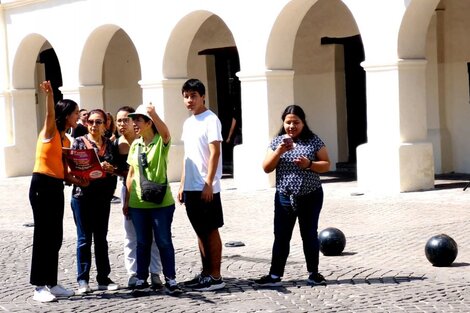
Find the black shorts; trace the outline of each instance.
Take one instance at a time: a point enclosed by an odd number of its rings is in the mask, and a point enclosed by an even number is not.
[[[193,228],[198,236],[204,235],[215,229],[222,227],[224,223],[223,218],[223,214],[220,193],[214,193],[212,202],[206,202],[201,199],[201,191],[184,191],[183,196],[187,214]]]

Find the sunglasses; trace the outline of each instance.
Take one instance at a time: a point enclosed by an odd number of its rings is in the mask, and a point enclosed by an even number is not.
[[[129,122],[129,118],[120,118],[122,119],[117,119],[116,123],[117,121],[117,123],[128,124]]]
[[[102,125],[103,123],[103,121],[99,119],[95,120],[89,120],[86,122],[90,125]]]

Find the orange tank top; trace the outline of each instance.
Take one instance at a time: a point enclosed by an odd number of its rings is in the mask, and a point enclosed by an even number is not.
[[[60,133],[57,129],[53,137],[49,139],[44,139],[44,131],[41,131],[38,137],[36,149],[36,156],[34,168],[32,173],[38,173],[50,176],[56,178],[60,179],[64,179],[64,168],[62,154],[62,147],[70,147],[70,141],[66,135],[61,143]]]

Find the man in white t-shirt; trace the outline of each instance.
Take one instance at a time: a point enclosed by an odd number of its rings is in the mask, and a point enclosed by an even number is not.
[[[205,107],[205,88],[202,82],[196,79],[190,79],[183,84],[182,93],[186,107],[192,114],[184,123],[182,137],[184,144],[184,164],[178,196],[178,200],[185,204],[188,217],[197,235],[202,264],[202,272],[193,279],[184,283],[185,286],[200,291],[217,290],[226,287],[220,272],[221,266],[222,243],[218,229],[224,225],[223,214],[220,196],[220,181],[222,174],[222,166],[221,143],[223,139],[221,133],[221,123],[217,116],[211,111]]]

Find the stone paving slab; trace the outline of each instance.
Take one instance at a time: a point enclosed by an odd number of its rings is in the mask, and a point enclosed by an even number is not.
[[[33,228],[27,225],[33,221],[28,199],[29,177],[0,179],[0,312],[243,312],[470,312],[470,190],[462,191],[465,181],[448,179],[436,181],[436,190],[395,194],[361,194],[356,182],[324,176],[325,203],[320,218],[320,230],[330,226],[340,228],[347,236],[347,244],[343,255],[332,257],[320,256],[320,269],[328,281],[325,286],[308,286],[305,281],[307,275],[300,237],[297,226],[291,244],[291,250],[281,288],[257,288],[250,280],[268,273],[271,256],[273,208],[273,188],[251,192],[237,190],[231,179],[224,179],[222,197],[226,225],[220,230],[223,242],[242,241],[246,246],[224,248],[222,270],[227,286],[224,290],[212,292],[196,292],[188,290],[177,298],[158,292],[135,293],[124,288],[111,292],[95,291],[87,296],[76,296],[53,303],[41,304],[32,300],[32,287],[28,282]],[[200,265],[196,239],[182,206],[177,205],[173,226],[178,281],[189,279],[199,272]],[[75,274],[75,228],[69,202],[71,189],[67,187],[64,226],[64,239],[61,251],[59,276],[61,284],[76,289]],[[122,243],[123,239],[122,215],[119,204],[113,204],[108,238],[113,280],[123,285],[127,282],[123,261]],[[460,247],[458,256],[452,267],[433,267],[425,258],[424,245],[431,236],[439,233],[446,233],[455,239]],[[172,190],[176,194],[178,183],[173,183]],[[93,279],[90,284],[96,289]],[[92,267],[92,278],[96,275]]]

